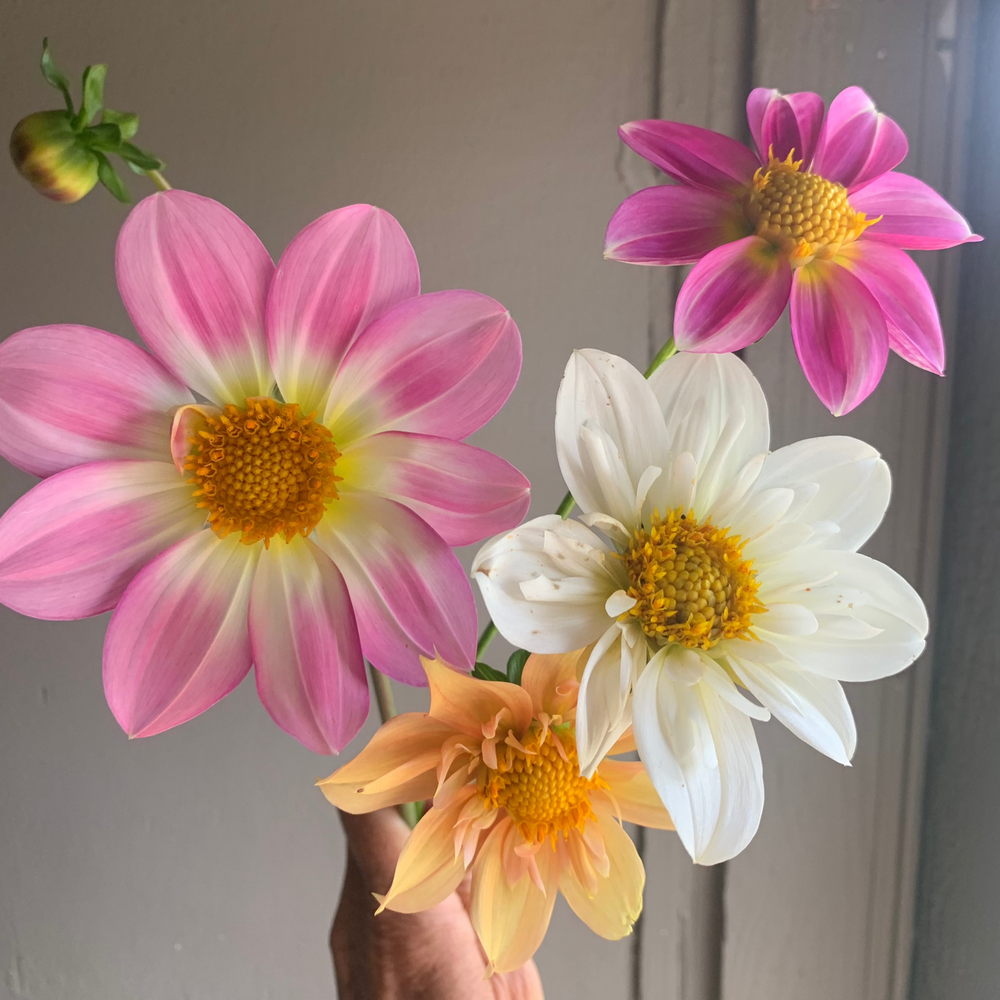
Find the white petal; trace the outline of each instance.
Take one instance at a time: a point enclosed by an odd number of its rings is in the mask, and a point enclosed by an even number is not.
[[[819,626],[815,614],[800,604],[788,603],[769,604],[765,613],[754,616],[753,623],[755,630],[759,628],[783,635],[808,635],[816,632]]]
[[[624,589],[620,589],[609,597],[605,605],[605,609],[608,615],[613,618],[617,618],[634,607],[637,602],[636,598],[629,595]]]
[[[810,635],[792,636],[767,633],[767,637],[792,663],[827,678],[855,681],[871,680],[897,673],[915,660],[922,652],[928,627],[926,610],[918,594],[899,574],[877,561],[857,553],[815,550],[790,558],[777,566],[784,576],[783,600],[801,604],[816,616],[818,629]],[[773,592],[763,584],[778,575],[769,568],[757,595],[768,608],[774,601]],[[766,614],[759,617],[761,628],[766,631]],[[798,585],[790,582],[798,574]]]
[[[661,467],[667,439],[662,413],[652,392],[640,373],[624,359],[596,350],[575,351],[567,366],[557,399],[555,429],[558,460],[564,478],[581,510],[586,513],[601,511],[612,515],[628,527],[633,523],[636,489],[645,471],[651,466]],[[618,461],[630,487],[629,506],[623,509],[618,468]],[[614,462],[606,461],[607,456],[592,450],[597,439],[612,442]]]
[[[750,691],[794,734],[817,750],[844,765],[848,765],[856,747],[856,727],[850,707],[839,682],[797,669],[793,664],[781,662],[766,664],[755,663],[751,656],[737,657],[731,655],[729,659],[734,670]]]
[[[613,745],[632,723],[631,691],[636,678],[645,665],[647,650],[646,642],[637,642],[630,646],[623,636],[623,631],[616,622],[604,634],[591,653],[581,679],[576,720],[576,737],[581,773],[590,777]]]
[[[588,645],[600,637],[611,622],[604,606],[609,596],[626,583],[620,561],[613,558],[613,551],[597,534],[578,522],[550,515],[533,520],[484,544],[472,567],[489,612],[501,633],[512,643],[533,652],[568,652]]]
[[[796,491],[796,502],[788,513],[787,518],[813,523],[824,521],[836,524],[840,531],[823,542],[826,548],[854,551],[865,543],[881,522],[889,501],[891,486],[889,469],[876,450],[865,443],[850,437],[832,436],[801,441],[777,450],[766,459],[754,490],[762,490],[775,487],[790,488]]]
[[[686,849],[697,863],[714,864],[735,856],[750,842],[759,824],[764,797],[761,761],[752,724],[748,716],[719,697],[712,685],[703,681],[691,686],[675,683],[663,664],[673,647],[668,647],[656,655],[639,678],[633,698],[634,728],[639,753]]]
[[[706,513],[750,460],[768,451],[769,431],[767,404],[759,384],[745,364],[732,354],[713,355],[684,353],[672,358],[651,375],[649,383],[663,410],[671,453],[676,456],[686,451],[691,452],[699,470],[696,512],[700,518]]]
[[[599,512],[580,515],[578,519],[589,527],[596,528],[604,533],[616,544],[623,548],[628,545],[631,537],[628,531],[622,523],[609,515]]]
[[[795,493],[792,489],[775,488],[759,491],[755,488],[731,514],[725,523],[732,528],[732,533],[737,534],[748,541],[757,538],[777,525],[786,514],[795,498]]]

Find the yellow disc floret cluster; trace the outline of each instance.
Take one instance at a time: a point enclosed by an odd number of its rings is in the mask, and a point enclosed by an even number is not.
[[[673,642],[692,648],[709,649],[725,638],[752,638],[750,615],[767,611],[755,598],[759,585],[751,561],[743,559],[741,537],[728,535],[728,529],[697,523],[692,512],[674,509],[662,519],[655,513],[648,529],[641,527],[634,532],[622,557],[630,583],[628,593],[637,603],[623,616],[636,618],[646,634],[665,643]]]
[[[559,733],[535,723],[522,742],[523,750],[504,744],[498,746],[497,769],[483,768],[478,780],[480,793],[490,807],[505,809],[526,841],[538,844],[549,838],[554,842],[560,834],[567,834],[574,829],[582,832],[587,820],[594,815],[589,798],[591,790],[608,788],[599,775],[589,779],[581,776],[572,726],[558,726]]]
[[[339,455],[328,429],[314,421],[314,416],[301,416],[297,404],[285,404],[269,398],[251,398],[241,407],[229,404],[219,415],[205,417],[205,425],[191,439],[192,448],[186,461],[199,506],[207,509],[210,526],[222,537],[239,530],[246,545],[262,539],[266,545],[278,533],[288,542],[296,535],[307,535],[322,518],[328,502],[337,498],[335,467]]]
[[[787,254],[793,266],[806,263],[815,257],[830,258],[843,246],[857,239],[867,228],[879,220],[867,220],[865,214],[857,212],[850,206],[846,188],[819,175],[800,171],[801,161],[793,161],[791,152],[786,160],[780,161],[771,157],[768,167],[757,169],[744,203],[745,213],[756,234],[767,240]]]

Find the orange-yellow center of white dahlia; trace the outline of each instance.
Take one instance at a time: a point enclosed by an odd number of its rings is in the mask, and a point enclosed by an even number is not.
[[[185,462],[199,507],[207,509],[210,526],[223,538],[235,530],[242,533],[241,541],[247,544],[262,540],[267,544],[278,533],[288,542],[296,535],[307,535],[322,517],[329,502],[337,498],[335,466],[340,455],[327,428],[315,422],[314,415],[302,416],[297,404],[285,404],[269,398],[248,398],[243,407],[228,404],[219,416],[205,416],[205,425],[191,439],[192,448]]]
[[[857,212],[849,205],[847,188],[819,175],[800,171],[801,161],[793,161],[791,152],[785,162],[770,158],[768,168],[758,168],[744,201],[744,211],[756,234],[767,240],[785,252],[793,265],[806,263],[815,257],[830,258],[843,246],[855,240],[871,225],[878,220],[867,220],[865,214]]]
[[[622,557],[630,583],[628,593],[637,602],[622,618],[635,617],[647,635],[665,643],[673,642],[692,648],[709,649],[725,638],[751,638],[751,615],[767,610],[755,599],[759,585],[751,560],[743,559],[741,536],[729,536],[729,528],[719,528],[709,523],[699,524],[691,511],[684,512],[680,508],[670,511],[663,520],[655,513],[648,528],[641,526],[635,530]]]
[[[594,815],[588,794],[595,789],[607,789],[607,784],[597,775],[590,779],[580,776],[573,726],[558,726],[555,730],[535,724],[522,742],[523,751],[505,744],[498,746],[498,768],[484,768],[479,777],[479,791],[488,806],[505,809],[527,842],[540,843],[548,837],[553,839],[574,829],[582,831],[587,820]]]

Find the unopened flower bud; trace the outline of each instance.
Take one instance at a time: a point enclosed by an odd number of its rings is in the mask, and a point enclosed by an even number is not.
[[[53,110],[34,113],[21,120],[14,128],[10,142],[10,152],[15,167],[39,192],[55,201],[69,203],[78,201],[91,191],[98,181],[99,160],[95,153],[80,142],[80,136],[73,126],[73,118],[67,111]]]

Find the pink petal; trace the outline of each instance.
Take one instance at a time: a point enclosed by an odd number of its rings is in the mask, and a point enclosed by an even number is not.
[[[840,93],[832,102],[820,136],[812,171],[830,180],[849,187],[862,186],[897,166],[905,157],[908,151],[908,143],[900,127],[890,117],[878,112],[871,98],[860,87],[849,87]]]
[[[792,277],[787,258],[758,236],[749,236],[715,249],[697,263],[681,288],[676,304],[674,333],[679,350],[703,353],[727,353],[746,347],[763,337],[779,318],[788,300]]]
[[[923,181],[908,175],[892,172],[883,175],[850,196],[850,203],[855,210],[866,213],[869,219],[882,218],[865,231],[864,238],[890,244],[907,249],[945,249],[962,243],[982,241],[982,237],[973,233],[965,218]]]
[[[363,484],[365,490],[405,504],[425,521],[451,546],[470,544],[517,526],[527,512],[530,502],[530,483],[516,468],[490,452],[445,438],[399,432],[388,432],[366,438],[345,452],[338,464],[338,474],[343,475],[345,487],[351,483]]]
[[[940,321],[933,294],[918,266],[904,251],[890,245],[871,240],[859,240],[842,251],[837,260],[859,278],[881,307],[887,323],[890,348],[910,363],[939,375],[944,374],[945,348]]]
[[[604,256],[609,259],[638,264],[671,265],[695,262],[717,246],[743,235],[748,229],[738,202],[729,196],[679,185],[659,185],[642,190],[623,201],[610,221],[606,234]]]
[[[40,483],[20,499],[0,519],[0,602],[25,615],[52,620],[70,620],[98,614],[113,608],[136,573],[160,552],[204,526],[205,514],[196,508],[190,487],[170,463],[146,461],[104,461],[65,470]]]
[[[776,89],[756,88],[750,94],[747,101],[747,113],[750,130],[762,164],[767,165],[770,155],[782,161],[792,152],[794,160],[802,160],[807,170],[812,160],[823,121],[824,103],[819,94],[803,92],[784,95]]]
[[[345,493],[333,504],[312,538],[333,559],[346,581],[357,620],[363,653],[379,670],[409,685],[426,686],[426,676],[417,656],[437,656],[456,668],[471,669],[476,643],[476,613],[469,580],[451,549],[422,519],[401,504],[371,495]]]
[[[420,279],[415,253],[401,226],[392,215],[373,206],[360,204],[339,209],[322,216],[297,235],[281,257],[267,300],[267,327],[270,358],[284,399],[300,403],[305,412],[323,411],[333,378],[348,348],[364,328],[397,303],[420,293]]]
[[[696,187],[730,194],[745,189],[759,165],[756,156],[744,145],[726,136],[703,128],[675,122],[656,120],[643,120],[628,123],[619,129],[619,136],[629,147],[679,182]]]
[[[251,229],[226,207],[217,202],[189,192],[173,190],[148,196],[133,209],[120,232],[115,259],[120,293],[136,328],[155,355],[180,379],[213,401],[242,403],[245,397],[268,394],[273,383],[264,332],[264,306],[274,266],[264,247]]]
[[[132,737],[151,736],[176,726],[202,713],[234,689],[250,669],[251,655],[247,617],[253,574],[262,545],[245,546],[235,534],[223,539],[207,528],[173,546],[144,568],[128,586],[111,620],[104,648],[104,685],[108,704],[120,725]]]
[[[515,385],[521,366],[521,343],[518,328],[502,305],[485,295],[469,291],[447,291],[415,297],[399,304],[367,328],[350,349],[338,374],[324,422],[331,428],[339,448],[368,434],[389,430],[418,432],[460,440],[481,427],[500,409]]]
[[[861,403],[876,387],[886,364],[889,343],[885,319],[879,304],[859,279],[838,263],[816,260],[796,271],[791,294],[791,326],[794,344],[805,375],[822,402],[837,416],[847,413]]]
[[[357,627],[344,579],[329,558],[309,540],[298,538],[287,544],[277,539],[262,553],[253,582],[249,613],[249,624],[258,693],[267,711],[279,726],[316,753],[338,753],[358,732],[369,714],[369,692]]]
[[[121,337],[85,326],[59,325],[20,330],[0,344],[0,455],[26,471],[41,477],[89,461],[116,458],[169,459],[168,438],[173,408],[193,400],[189,392],[145,351]]]

